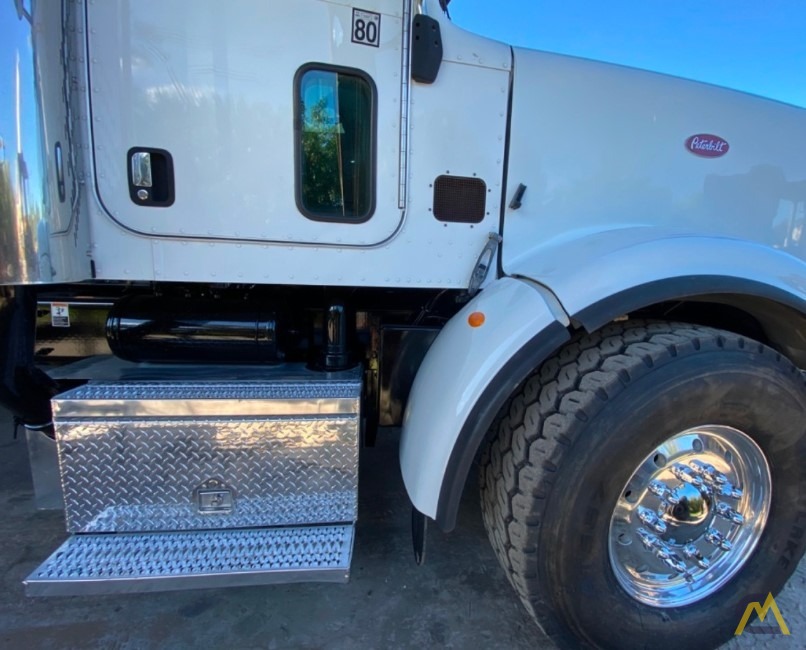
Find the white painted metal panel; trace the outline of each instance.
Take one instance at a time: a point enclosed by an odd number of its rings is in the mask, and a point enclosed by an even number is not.
[[[572,240],[551,242],[535,250],[532,256],[524,255],[509,263],[509,271],[514,274],[537,279],[551,288],[569,314],[575,315],[598,302],[630,290],[635,287],[665,280],[678,280],[675,286],[679,297],[698,295],[698,292],[717,293],[721,282],[727,279],[736,280],[735,287],[744,286],[748,295],[773,296],[795,303],[806,301],[806,264],[800,259],[775,248],[733,238],[702,236],[684,236],[656,228],[632,227],[588,233]]]
[[[408,140],[409,170],[407,179],[406,216],[399,230],[391,238],[376,246],[352,247],[324,236],[334,225],[317,222],[316,243],[205,240],[134,234],[113,221],[98,203],[91,214],[94,258],[98,279],[151,280],[361,286],[467,288],[471,273],[490,231],[499,230],[510,57],[508,46],[470,35],[440,16],[447,55],[434,85],[411,84]],[[453,175],[477,176],[485,181],[489,190],[485,219],[479,224],[441,223],[431,214],[434,178],[449,171]],[[389,198],[398,206],[397,175]],[[375,216],[367,224],[344,226],[357,232],[375,220]],[[201,223],[207,217],[207,205],[197,215]],[[294,219],[304,220],[294,207]],[[104,172],[96,158],[98,176]],[[385,162],[398,166],[398,158]],[[399,87],[402,80],[392,75]]]
[[[367,245],[384,241],[397,230],[403,217],[398,200],[400,84],[403,0],[372,0],[361,6],[381,13],[379,47],[352,43],[352,8],[346,4],[311,0],[283,2],[197,0],[193,4],[155,0],[88,2],[89,56],[95,177],[100,202],[109,216],[124,228],[150,236]],[[374,215],[364,224],[315,222],[301,215],[295,201],[294,154],[294,76],[302,65],[312,62],[355,68],[368,73],[377,87],[377,150],[376,207]],[[169,207],[143,207],[129,198],[126,153],[135,146],[165,149],[172,155],[175,175],[176,201]]]
[[[730,90],[638,70],[516,48],[509,183],[510,195],[520,182],[528,186],[520,210],[507,210],[504,231],[504,268],[560,287],[560,268],[572,272],[576,267],[585,277],[601,276],[593,249],[601,249],[599,242],[609,242],[611,255],[631,245],[632,233],[621,242],[618,233],[634,228],[659,229],[645,235],[645,239],[684,235],[727,237],[751,241],[806,260],[806,242],[803,238],[806,216],[806,110]],[[654,247],[655,257],[629,266],[635,279],[668,275],[682,261],[660,247]],[[699,134],[713,134],[728,143],[729,149],[720,157],[701,157],[685,145],[688,139]],[[692,268],[707,266],[707,250],[699,261],[686,257]],[[578,238],[586,244],[564,246]]]

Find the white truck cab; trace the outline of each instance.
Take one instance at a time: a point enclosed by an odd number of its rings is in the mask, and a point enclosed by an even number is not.
[[[468,474],[478,465],[484,521],[501,564],[530,614],[561,647],[712,647],[732,636],[734,622],[721,616],[753,594],[780,590],[806,549],[806,243],[806,110],[728,89],[610,64],[508,46],[464,31],[450,21],[445,0],[169,2],[15,2],[0,5],[0,346],[0,400],[26,428],[39,505],[63,507],[71,539],[25,581],[29,594],[38,596],[348,579],[356,519],[358,449],[401,425],[400,463],[412,507],[415,558],[423,561],[427,521],[452,530]]]

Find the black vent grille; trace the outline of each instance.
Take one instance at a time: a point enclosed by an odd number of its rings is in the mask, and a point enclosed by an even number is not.
[[[434,186],[434,194],[433,211],[435,218],[443,222],[464,223],[480,223],[484,219],[486,208],[486,200],[487,190],[485,182],[478,178],[441,175],[435,179]]]

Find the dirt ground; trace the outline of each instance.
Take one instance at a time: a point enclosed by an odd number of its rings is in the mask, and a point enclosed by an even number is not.
[[[303,648],[467,648],[540,650],[554,648],[522,609],[499,567],[483,531],[475,485],[468,488],[456,531],[447,536],[434,527],[429,529],[427,563],[421,568],[414,564],[410,538],[410,511],[397,466],[397,431],[382,431],[378,447],[362,450],[360,484],[360,515],[350,584],[342,585],[305,584],[119,596],[30,599],[25,597],[21,582],[66,536],[61,512],[36,512],[24,438],[13,440],[9,416],[0,410],[0,506],[5,514],[0,520],[0,647],[16,649],[60,648]],[[728,644],[725,648],[806,648],[806,562],[776,601],[791,631],[791,637],[746,634]]]

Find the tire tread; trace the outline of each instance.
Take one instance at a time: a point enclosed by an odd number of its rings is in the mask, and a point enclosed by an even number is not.
[[[529,612],[550,636],[556,631],[536,577],[539,533],[553,484],[566,456],[587,422],[628,386],[658,366],[682,357],[720,349],[748,351],[774,358],[798,372],[789,361],[765,345],[732,333],[701,326],[681,323],[628,321],[610,324],[596,333],[579,335],[536,370],[519,388],[499,415],[481,457],[480,474],[482,515],[492,546],[511,583]]]

